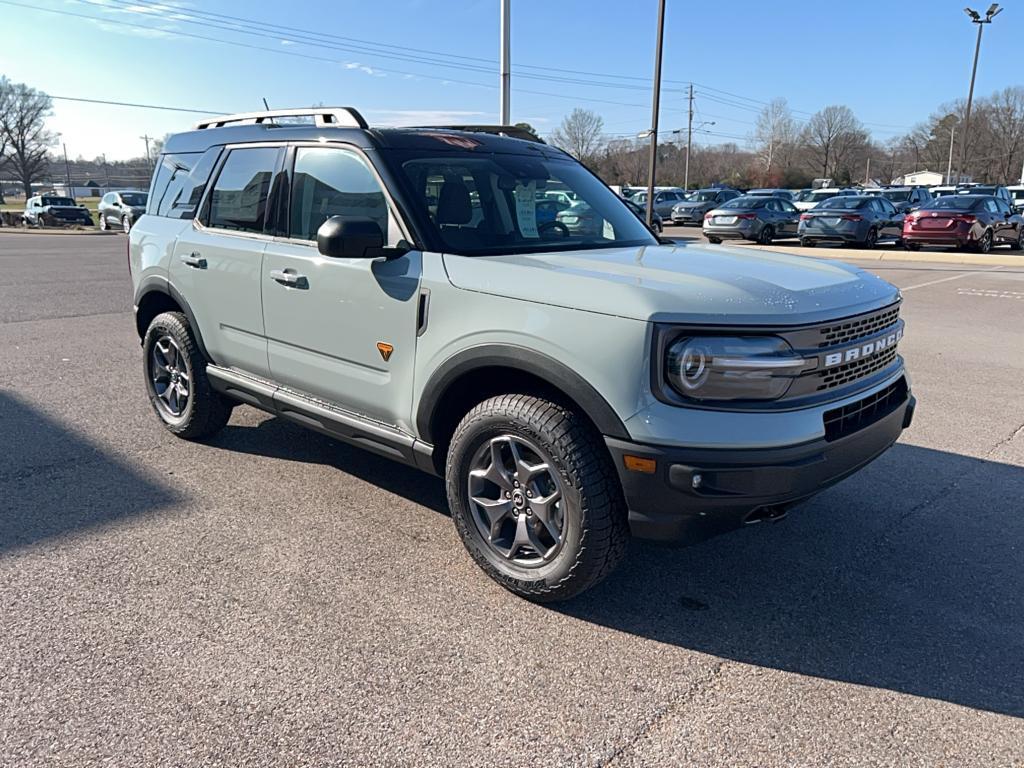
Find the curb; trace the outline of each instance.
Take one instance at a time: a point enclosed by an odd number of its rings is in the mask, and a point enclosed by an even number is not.
[[[0,230],[0,236],[8,234],[14,235],[31,236],[45,236],[49,235],[66,236],[98,236],[117,235],[122,232],[110,230],[104,231],[98,229],[86,230],[46,229],[40,229],[20,227],[2,227]]]
[[[962,252],[936,251],[879,250],[835,249],[835,254],[829,253],[829,248],[812,248],[747,245],[743,246],[759,250],[767,250],[808,257],[841,260],[876,261],[885,262],[915,262],[952,264],[974,266],[1015,266],[1024,267],[1024,254],[975,254]]]

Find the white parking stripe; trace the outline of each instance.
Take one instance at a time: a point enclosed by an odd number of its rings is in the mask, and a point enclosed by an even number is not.
[[[903,292],[946,282],[960,279],[971,276],[976,273],[973,270],[972,272],[964,273],[948,277],[938,279],[899,289]],[[1001,269],[1001,266],[996,266],[989,269],[977,271],[989,272]]]

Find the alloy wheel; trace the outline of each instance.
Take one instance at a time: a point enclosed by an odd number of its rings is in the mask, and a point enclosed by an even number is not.
[[[130,234],[131,224],[129,217],[125,216],[122,220],[122,226],[124,234]]]
[[[192,382],[186,359],[175,340],[169,335],[163,335],[154,343],[150,353],[149,376],[158,407],[164,415],[172,419],[179,419],[186,411],[192,391]]]
[[[983,254],[986,254],[990,252],[992,247],[993,239],[991,231],[986,231],[978,242],[978,251]]]
[[[564,539],[566,521],[565,508],[566,501],[562,482],[550,458],[535,444],[520,436],[505,434],[485,442],[474,455],[468,480],[468,499],[477,531],[485,544],[495,553],[506,561],[521,567],[535,568],[550,562],[557,556]]]

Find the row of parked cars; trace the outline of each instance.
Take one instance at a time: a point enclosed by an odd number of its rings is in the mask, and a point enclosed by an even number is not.
[[[91,213],[86,206],[80,204],[73,198],[56,194],[45,194],[28,198],[21,222],[28,227],[51,227],[77,225],[92,227],[94,223]],[[100,199],[97,208],[97,223],[100,230],[119,229],[128,233],[134,223],[146,210],[148,193],[137,190],[119,190],[109,192]]]
[[[700,225],[709,241],[716,244],[728,239],[744,239],[767,245],[777,239],[799,239],[801,245],[811,247],[828,241],[870,249],[883,240],[914,250],[927,245],[967,248],[984,253],[997,245],[1007,245],[1012,249],[1024,248],[1024,219],[1016,206],[1024,207],[1024,190],[994,185],[963,185],[944,187],[903,187],[825,188],[813,190],[757,189],[744,192],[729,188],[712,188],[688,192],[672,189],[657,190],[654,207],[672,205],[668,215],[676,225]]]

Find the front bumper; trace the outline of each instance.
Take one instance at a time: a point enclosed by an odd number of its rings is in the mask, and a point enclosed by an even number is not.
[[[905,380],[901,378],[897,397],[861,427],[846,435],[821,438],[807,443],[764,449],[699,449],[639,444],[610,438],[605,438],[617,469],[629,511],[629,524],[634,537],[692,543],[762,520],[778,516],[788,508],[851,475],[888,449],[912,421],[916,403]],[[655,460],[655,472],[648,474],[626,469],[624,459],[626,455]]]
[[[704,218],[706,211],[700,210],[695,211],[685,211],[681,212],[673,211],[671,215],[671,219],[674,224],[689,225],[699,225],[703,224]]]

